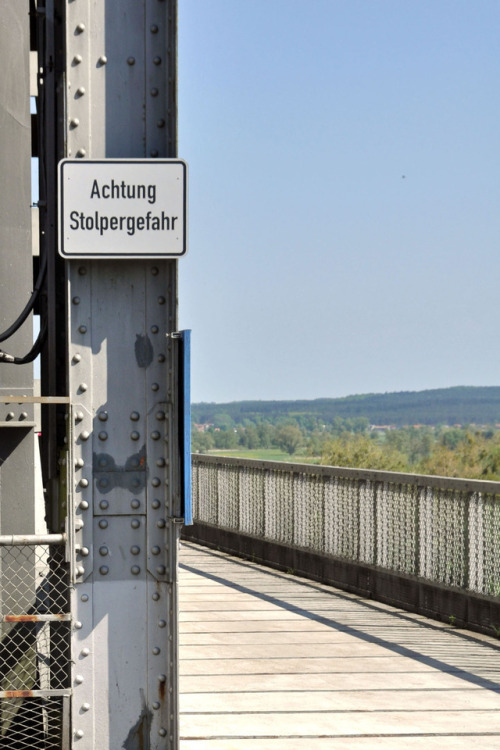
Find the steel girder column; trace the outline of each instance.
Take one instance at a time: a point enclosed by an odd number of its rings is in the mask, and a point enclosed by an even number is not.
[[[29,96],[29,1],[6,0],[1,4],[0,25],[0,60],[2,73],[0,79],[0,331],[4,332],[12,325],[29,300],[33,289],[33,269],[31,235],[31,177],[30,173],[31,135]],[[34,475],[35,441],[32,405],[2,402],[2,396],[33,396],[33,364],[18,365],[8,364],[0,360],[0,526],[3,533],[31,533],[35,531]],[[23,325],[0,345],[8,354],[21,357],[31,350],[33,339],[32,318],[30,314]]]
[[[72,729],[74,746],[84,750],[125,748],[164,749],[177,747],[177,613],[176,580],[180,485],[178,447],[178,392],[173,340],[167,336],[176,330],[176,261],[167,260],[68,261],[68,373],[71,408],[69,437],[73,495],[70,509],[74,541],[72,567],[75,585],[72,605],[75,621],[72,639],[73,681]],[[65,4],[67,156],[73,159],[176,157],[176,0],[78,0]]]

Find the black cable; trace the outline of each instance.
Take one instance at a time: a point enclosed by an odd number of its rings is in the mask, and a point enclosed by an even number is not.
[[[0,349],[0,364],[2,363],[20,365],[26,364],[32,362],[40,353],[45,342],[48,328],[46,320],[44,320],[37,338],[30,351],[24,357],[18,357],[11,355]]]
[[[25,307],[18,317],[10,327],[0,334],[0,342],[4,341],[13,335],[25,321],[32,310],[38,297],[41,288],[43,283],[47,267],[47,261],[45,253],[40,267],[36,283],[30,298]]]

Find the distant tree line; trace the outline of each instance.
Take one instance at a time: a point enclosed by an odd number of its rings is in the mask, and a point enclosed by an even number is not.
[[[215,450],[226,452],[238,450],[278,449],[296,460],[301,458],[316,459],[318,463],[337,466],[481,479],[500,481],[500,431],[495,425],[478,427],[464,425],[459,427],[443,425],[436,427],[423,425],[398,428],[373,428],[365,418],[342,419],[336,416],[329,425],[311,417],[289,417],[274,424],[262,419],[256,423],[246,418],[244,425],[234,426],[226,416],[224,425],[206,424],[199,430],[195,425],[192,437],[192,451],[203,453]]]
[[[500,387],[477,387],[462,386],[443,389],[437,389],[413,392],[356,395],[343,398],[294,401],[242,401],[224,404],[201,403],[192,405],[193,420],[197,423],[212,423],[216,426],[245,426],[246,421],[256,424],[263,420],[277,425],[280,420],[294,419],[301,428],[308,425],[307,419],[320,424],[330,425],[336,417],[341,419],[366,418],[370,424],[379,425],[389,424],[399,427],[418,424],[433,425],[495,424],[500,422]]]

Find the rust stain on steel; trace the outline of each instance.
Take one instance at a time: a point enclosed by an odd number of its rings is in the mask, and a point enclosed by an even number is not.
[[[165,682],[160,682],[159,687],[159,696],[162,703],[165,699],[166,685],[166,680]]]
[[[36,615],[7,615],[2,619],[6,622],[47,622],[46,616]],[[66,619],[66,614],[50,614],[51,620],[62,621]]]
[[[4,691],[4,698],[28,698],[33,696],[33,690],[22,690],[18,691],[13,690],[9,691]]]

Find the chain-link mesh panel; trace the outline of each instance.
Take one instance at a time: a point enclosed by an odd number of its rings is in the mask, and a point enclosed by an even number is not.
[[[59,750],[62,746],[63,720],[63,697],[38,697],[16,698],[2,699],[0,706],[0,747],[4,750]]]
[[[244,467],[240,473],[239,497],[240,503],[240,518],[241,530],[245,533],[251,534],[255,536],[263,537],[265,528],[264,507],[264,472],[248,467]]]
[[[265,531],[266,537],[287,545],[293,545],[294,533],[294,518],[290,510],[290,499],[293,495],[293,475],[282,471],[266,470],[264,487],[265,495]]]
[[[357,481],[340,477],[333,477],[326,487],[326,514],[325,545],[327,553],[335,556],[352,560],[358,560],[359,554],[359,495]]]
[[[35,749],[61,748],[61,737],[63,696],[50,694],[56,691],[70,691],[70,642],[69,577],[62,546],[36,545],[0,546],[0,748]]]
[[[352,561],[373,564],[395,571],[424,578],[445,585],[463,588],[500,597],[500,493],[496,493],[496,483],[474,482],[477,491],[471,490],[469,481],[334,468],[295,465],[197,456],[192,463],[196,499],[195,518],[283,544],[302,547]]]
[[[380,489],[377,500],[377,552],[376,561],[378,565],[392,570],[409,574],[416,574],[417,545],[418,541],[417,529],[418,521],[418,499],[419,491],[417,487],[408,485],[383,483]]]
[[[235,467],[227,466],[224,472],[218,472],[218,525],[232,529],[238,529],[239,523],[239,472]]]

